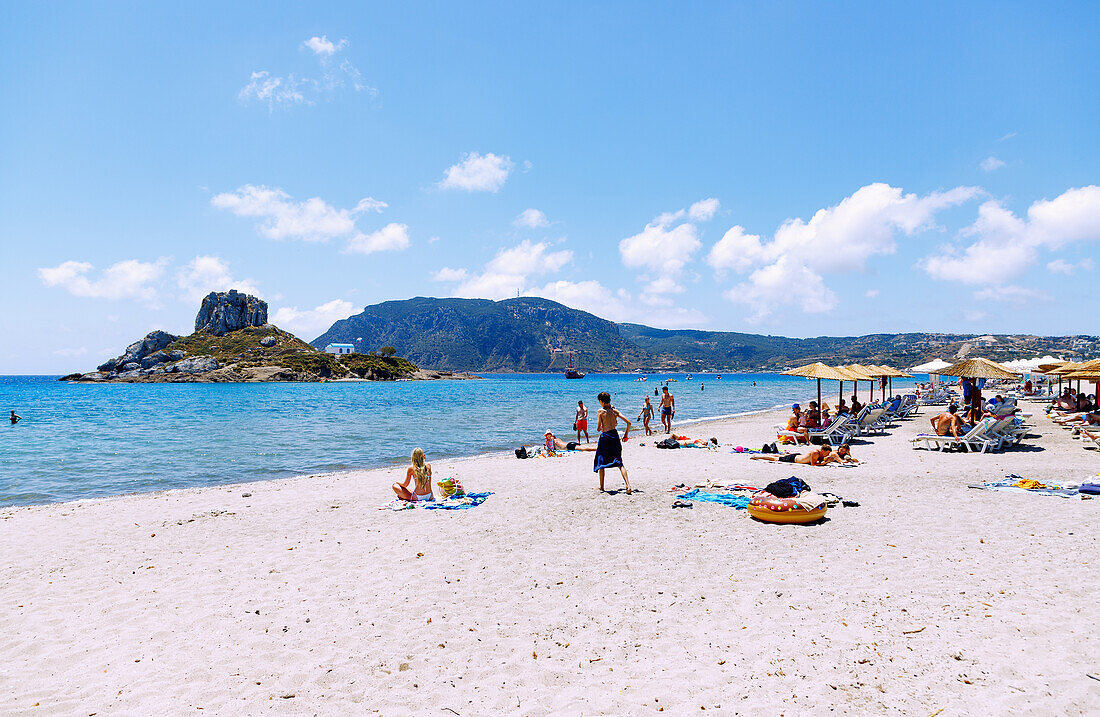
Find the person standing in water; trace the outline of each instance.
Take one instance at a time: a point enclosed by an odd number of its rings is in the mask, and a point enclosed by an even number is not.
[[[661,421],[666,433],[671,433],[671,427],[672,421],[675,411],[675,401],[666,384],[662,389],[663,393],[660,405]]]
[[[575,419],[574,428],[577,433],[577,441],[579,444],[582,431],[585,437],[585,443],[591,442],[589,436],[587,429],[587,409],[579,399],[575,415]]]
[[[10,410],[10,421],[12,425],[17,424],[21,419],[21,417],[17,415],[14,410]]]
[[[432,475],[431,464],[426,462],[425,454],[422,449],[418,447],[411,454],[411,466],[407,467],[406,477],[403,482],[396,482],[391,486],[400,499],[411,502],[434,501],[434,496],[431,483]],[[410,491],[410,483],[414,484]]]
[[[632,493],[629,482],[627,471],[622,460],[622,445],[617,430],[617,422],[620,418],[627,424],[622,440],[628,440],[629,434],[632,424],[622,413],[612,406],[610,396],[607,392],[601,392],[597,397],[600,404],[597,429],[600,433],[594,460],[594,470],[599,476],[599,490],[604,492],[604,473],[607,468],[618,467],[624,480],[625,491],[628,495]]]
[[[646,436],[652,435],[652,430],[649,424],[653,416],[653,408],[647,395],[644,399],[644,404],[641,412],[638,417],[640,421],[642,420]]]

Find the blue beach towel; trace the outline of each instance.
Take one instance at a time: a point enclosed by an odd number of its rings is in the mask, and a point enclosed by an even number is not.
[[[701,491],[698,488],[677,497],[684,500],[711,502],[717,503],[738,509],[745,509],[751,500],[747,497],[734,495],[723,493],[709,493]]]
[[[485,501],[493,493],[489,492],[481,493],[469,493],[465,496],[461,498],[451,498],[429,502],[416,503],[426,509],[434,509],[455,510],[466,509],[476,507]]]

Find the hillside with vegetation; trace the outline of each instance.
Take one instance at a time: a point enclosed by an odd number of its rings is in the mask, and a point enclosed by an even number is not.
[[[499,300],[418,297],[368,306],[360,313],[336,322],[311,344],[319,349],[330,343],[350,343],[357,346],[391,346],[415,364],[441,370],[483,372],[553,372],[563,370],[572,352],[579,369],[591,371],[773,371],[815,360],[833,363],[885,363],[903,368],[931,360],[983,356],[999,361],[1051,353],[1071,360],[1100,356],[1100,343],[1095,336],[968,335],[927,333],[877,334],[854,337],[793,338],[732,332],[657,329],[638,324],[618,324],[546,299],[527,297]]]

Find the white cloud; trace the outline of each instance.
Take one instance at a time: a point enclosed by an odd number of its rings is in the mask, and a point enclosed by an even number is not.
[[[334,322],[349,317],[355,308],[350,302],[340,299],[336,299],[311,309],[301,311],[296,307],[280,307],[272,316],[270,321],[281,328],[297,334],[320,334],[329,328]]]
[[[177,272],[176,281],[177,285],[183,292],[183,298],[190,302],[196,302],[212,291],[225,291],[231,289],[254,295],[261,294],[252,279],[234,279],[230,272],[228,263],[216,256],[197,256]]]
[[[373,233],[365,234],[357,228],[356,222],[363,214],[373,212],[380,213],[389,205],[371,197],[361,198],[353,209],[339,209],[316,197],[297,202],[281,189],[263,186],[245,185],[235,191],[215,195],[211,200],[212,206],[230,211],[237,216],[262,219],[256,230],[265,237],[276,240],[293,239],[311,242],[323,242],[333,238],[347,239],[346,253],[370,253],[376,251],[405,249],[409,243],[407,225],[391,223]]]
[[[752,272],[748,277],[748,281],[734,286],[724,295],[732,302],[745,304],[754,312],[746,319],[751,323],[758,323],[768,318],[775,312],[782,312],[796,307],[804,313],[817,314],[830,312],[837,305],[837,296],[825,285],[823,277],[792,257],[784,255],[774,262]]]
[[[163,276],[168,259],[162,258],[152,262],[130,260],[120,261],[103,270],[98,278],[88,278],[94,266],[87,262],[67,261],[55,267],[38,268],[37,274],[47,287],[61,287],[74,296],[107,299],[137,299],[157,304],[156,282]]]
[[[693,221],[700,222],[709,221],[716,213],[720,207],[720,203],[718,199],[714,198],[710,198],[701,200],[692,204],[688,211],[689,218]]]
[[[1041,249],[1056,249],[1073,242],[1100,239],[1100,187],[1088,186],[1068,190],[1054,199],[1036,201],[1029,207],[1026,219],[1020,218],[996,201],[987,201],[980,207],[978,217],[974,223],[959,233],[961,238],[976,237],[973,242],[962,248],[950,245],[941,247],[938,254],[925,257],[920,264],[932,278],[980,285],[992,284],[1021,275],[1038,261]]]
[[[1094,263],[1091,259],[1085,258],[1079,262],[1073,263],[1060,259],[1053,260],[1046,265],[1049,272],[1070,275],[1074,274],[1077,270],[1090,271],[1094,268]]]
[[[877,289],[868,289],[863,294],[865,298],[873,299],[878,297],[880,295],[880,291]]]
[[[464,154],[461,162],[452,166],[446,170],[444,179],[439,182],[438,186],[443,189],[459,189],[467,191],[483,191],[496,192],[504,185],[514,165],[509,157],[490,153],[483,155],[476,152]]]
[[[680,328],[706,325],[707,318],[698,310],[675,307],[668,301],[661,300],[659,307],[639,306],[625,290],[612,291],[597,280],[574,282],[562,280],[527,289],[526,295],[543,297],[583,311],[617,322],[629,321],[645,323],[651,325]]]
[[[285,77],[272,76],[268,70],[251,72],[249,83],[238,92],[238,99],[243,102],[255,101],[267,104],[272,111],[277,107],[284,107],[308,102],[303,91],[303,81],[297,78],[292,74]]]
[[[990,172],[1004,167],[1007,163],[992,155],[982,160],[979,166],[983,171]]]
[[[551,245],[546,242],[533,243],[529,240],[524,240],[517,246],[502,250],[486,265],[486,270],[495,273],[512,273],[524,275],[551,273],[559,270],[573,259],[573,254],[570,250],[550,251]]]
[[[238,92],[238,99],[243,103],[254,102],[268,105],[269,111],[301,104],[311,105],[324,98],[332,96],[335,92],[347,85],[357,92],[364,90],[371,94],[377,94],[376,90],[363,82],[361,73],[349,59],[345,58],[337,64],[333,62],[333,56],[347,47],[349,43],[345,38],[333,43],[324,35],[303,41],[302,46],[311,50],[319,64],[320,76],[314,76],[294,74],[276,75],[267,70],[252,71],[248,83]]]
[[[437,235],[433,235],[428,238],[428,242],[429,244],[433,244],[439,241],[440,241],[440,237]]]
[[[621,240],[619,245],[620,255],[625,266],[645,269],[650,275],[651,290],[680,291],[678,280],[684,269],[701,245],[695,224],[688,222],[672,225],[682,216],[682,212],[660,215],[654,222],[649,224],[639,233]]]
[[[358,233],[349,239],[344,251],[346,253],[354,253],[369,254],[380,251],[399,251],[409,247],[408,225],[396,223],[390,223],[376,231],[368,234]]]
[[[539,228],[549,226],[550,223],[544,213],[539,210],[533,208],[529,208],[520,213],[514,220],[513,224],[520,227]]]
[[[216,195],[210,200],[213,206],[230,211],[239,217],[258,217],[264,220],[257,230],[264,236],[271,239],[298,239],[306,241],[325,241],[333,237],[345,236],[353,232],[355,227],[355,210],[337,209],[316,196],[297,203],[283,190],[264,186],[244,185],[235,191]]]
[[[469,275],[466,269],[462,268],[456,268],[444,267],[431,273],[432,280],[439,282],[450,282],[461,281],[467,278]]]
[[[487,263],[482,274],[468,275],[454,291],[456,297],[502,299],[512,297],[525,291],[529,277],[557,272],[572,260],[573,254],[568,250],[551,251],[552,247],[550,243],[525,240],[516,246],[500,250],[494,258]],[[460,270],[448,269],[440,270],[437,275],[446,272],[446,276],[456,276]]]
[[[824,275],[864,271],[870,257],[895,253],[897,234],[911,235],[934,227],[933,220],[939,211],[962,203],[981,193],[976,187],[958,187],[945,192],[933,192],[922,197],[882,183],[874,183],[861,188],[835,206],[819,210],[808,221],[798,218],[785,220],[769,242],[735,225],[712,247],[707,262],[720,273],[729,270],[742,274],[749,272],[748,281],[737,285],[726,294],[732,302],[748,304],[753,311],[751,320],[758,322],[791,306],[810,313],[829,312],[837,303],[836,295],[825,284]]]
[[[974,299],[980,301],[989,301],[1006,302],[1016,304],[1021,304],[1040,301],[1050,301],[1052,297],[1046,292],[1035,289],[1011,285],[997,285],[974,291]]]
[[[301,43],[306,47],[313,51],[316,55],[329,56],[347,47],[348,43],[347,39],[342,39],[335,43],[328,40],[326,34],[319,37],[315,36]]]
[[[1000,137],[997,141],[999,142],[1007,140],[1017,136],[1019,132],[1012,131]]]

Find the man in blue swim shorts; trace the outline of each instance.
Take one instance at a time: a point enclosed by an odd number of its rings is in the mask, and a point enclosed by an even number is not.
[[[671,426],[673,417],[675,412],[675,402],[674,397],[670,392],[667,386],[664,386],[660,406],[661,420],[666,433],[671,433]]]

